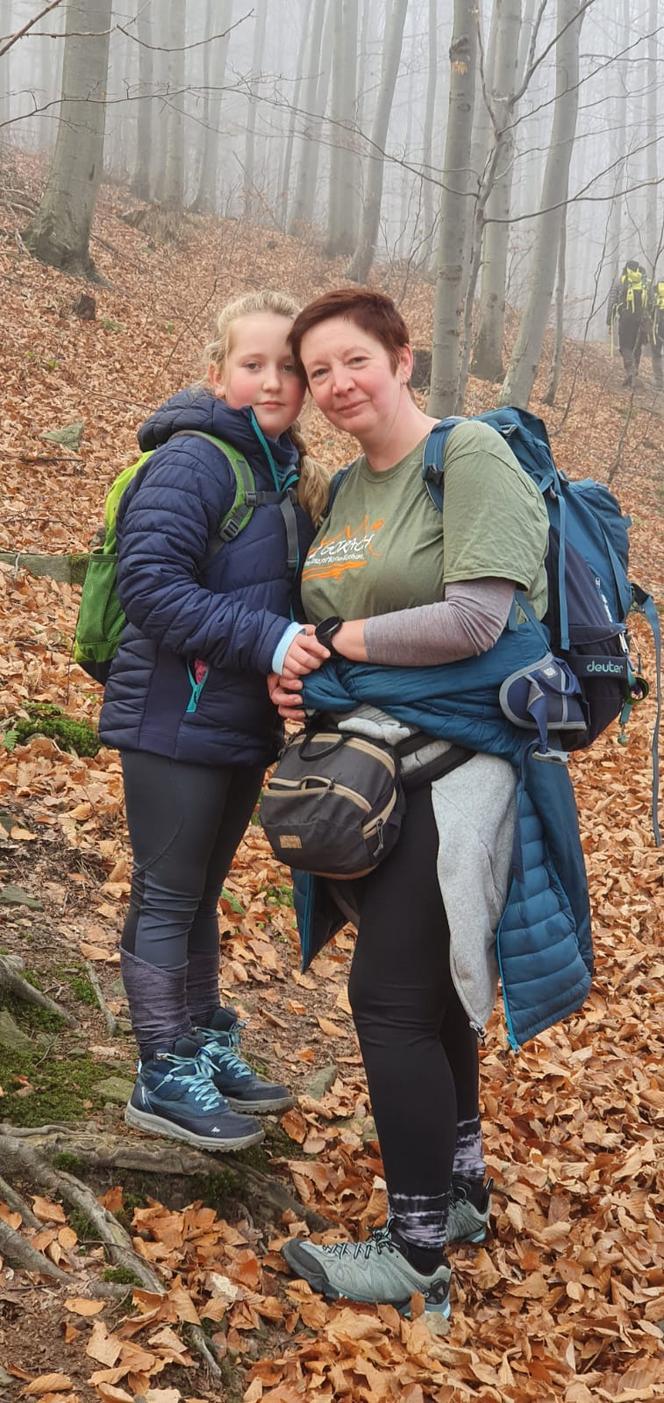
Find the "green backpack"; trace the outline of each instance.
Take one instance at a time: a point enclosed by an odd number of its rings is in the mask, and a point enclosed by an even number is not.
[[[116,523],[118,510],[123,493],[136,474],[157,450],[151,450],[143,454],[116,477],[105,499],[102,542],[90,555],[81,598],[73,646],[73,660],[98,682],[105,683],[127,621],[117,593],[117,557]],[[221,451],[232,468],[237,483],[233,503],[220,521],[216,536],[210,543],[205,564],[211,560],[224,543],[234,539],[251,520],[255,506],[269,499],[277,500],[280,494],[257,493],[253,471],[245,458],[231,444],[199,431],[188,430],[181,433],[206,439]]]

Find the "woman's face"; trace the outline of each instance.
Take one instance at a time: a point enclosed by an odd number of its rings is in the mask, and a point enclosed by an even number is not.
[[[209,376],[216,395],[224,399],[231,408],[252,407],[261,428],[266,435],[276,438],[292,425],[301,410],[305,394],[305,388],[296,370],[288,340],[293,323],[291,318],[268,311],[245,315],[233,322],[229,330],[229,347],[224,367],[210,366]]]
[[[357,437],[361,441],[372,438],[390,428],[398,411],[412,367],[412,353],[409,346],[402,349],[396,371],[392,365],[388,352],[379,340],[342,316],[328,319],[306,332],[302,339],[300,353],[312,395],[317,405],[334,426]]]

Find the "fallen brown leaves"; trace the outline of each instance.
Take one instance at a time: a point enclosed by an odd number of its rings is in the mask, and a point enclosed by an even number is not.
[[[155,1200],[131,1213],[134,1246],[164,1282],[163,1298],[136,1289],[121,1316],[96,1298],[78,1294],[76,1235],[59,1204],[32,1200],[40,1228],[28,1229],[10,1206],[0,1206],[2,1220],[23,1232],[73,1279],[63,1298],[62,1340],[78,1367],[9,1368],[19,1387],[48,1403],[131,1403],[195,1403],[206,1390],[187,1343],[187,1329],[203,1324],[230,1367],[247,1366],[244,1403],[294,1403],[304,1397],[406,1403],[641,1403],[664,1396],[662,1226],[654,1210],[662,1161],[662,872],[649,827],[649,735],[655,714],[650,700],[632,720],[627,751],[611,733],[573,763],[594,914],[596,972],[592,994],[582,1012],[536,1039],[516,1059],[507,1051],[499,1012],[491,1023],[481,1066],[489,1169],[496,1181],[494,1236],[485,1247],[454,1252],[456,1295],[449,1334],[421,1314],[405,1321],[389,1308],[328,1306],[303,1283],[288,1278],[278,1249],[286,1235],[306,1235],[307,1228],[287,1213],[276,1232],[241,1213],[233,1224],[199,1202],[177,1211]],[[154,403],[198,373],[198,353],[210,327],[203,289],[219,301],[245,285],[271,281],[276,258],[284,281],[303,298],[340,280],[341,270],[283,236],[202,220],[190,227],[187,247],[146,250],[144,238],[116,218],[124,197],[116,189],[103,194],[97,222],[120,258],[101,252],[99,262],[116,286],[96,294],[117,332],[59,314],[72,284],[22,256],[15,244],[0,245],[6,294],[0,314],[0,372],[4,380],[3,471],[9,508],[0,531],[5,549],[84,549],[100,517],[105,487],[133,451],[135,425]],[[340,936],[305,976],[298,973],[293,914],[284,892],[287,876],[273,860],[258,827],[249,827],[222,902],[224,995],[253,1013],[250,1034],[272,1067],[305,1091],[281,1124],[294,1146],[273,1167],[290,1178],[300,1199],[352,1235],[384,1222],[387,1195],[345,989],[351,938]],[[96,963],[113,1013],[125,1011],[116,987],[117,934],[129,881],[119,760],[109,751],[83,761],[39,737],[0,759],[0,808],[12,811],[3,857],[21,870],[21,882],[45,903],[54,940]],[[28,700],[54,701],[94,720],[99,691],[67,662],[79,591],[0,566],[2,706],[7,716]],[[545,412],[559,464],[572,474],[606,477],[624,426],[626,402],[603,351],[569,345],[557,409]],[[664,432],[658,409],[645,392],[633,405],[615,486],[634,519],[632,552],[635,578],[662,592],[661,472]],[[46,460],[41,430],[81,418],[87,423],[80,452]],[[431,289],[411,282],[404,303],[419,345],[430,337]],[[309,429],[316,450],[331,462],[343,460],[347,448],[318,420]],[[329,1090],[315,1099],[305,1090],[313,1070],[334,1062]],[[468,412],[490,406],[493,388],[471,380]],[[29,918],[8,912],[2,924],[19,949]],[[646,632],[637,620],[636,638],[652,678],[652,656]],[[92,1055],[111,1058],[104,1033],[95,1027]],[[112,1212],[124,1210],[120,1183],[104,1199]],[[562,414],[574,373],[577,379],[571,411]],[[93,1273],[102,1259],[98,1248],[85,1259]],[[13,1286],[8,1270],[0,1273],[0,1292]]]

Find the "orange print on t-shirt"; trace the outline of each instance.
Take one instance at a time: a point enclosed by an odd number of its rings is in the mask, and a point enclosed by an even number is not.
[[[384,525],[383,518],[371,523],[367,513],[355,530],[347,525],[339,532],[332,536],[325,535],[310,551],[303,570],[303,582],[328,578],[338,578],[348,571],[366,568],[369,557],[380,558],[381,552],[375,549],[375,537]]]

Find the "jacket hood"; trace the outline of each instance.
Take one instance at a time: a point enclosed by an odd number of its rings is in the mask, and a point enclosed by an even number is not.
[[[170,398],[149,417],[137,432],[142,453],[164,445],[174,434],[192,430],[209,434],[229,442],[248,458],[264,460],[264,450],[253,426],[249,408],[234,409],[204,388],[193,386],[180,391]],[[298,453],[287,431],[277,439],[266,438],[278,469],[285,469],[297,465]]]

